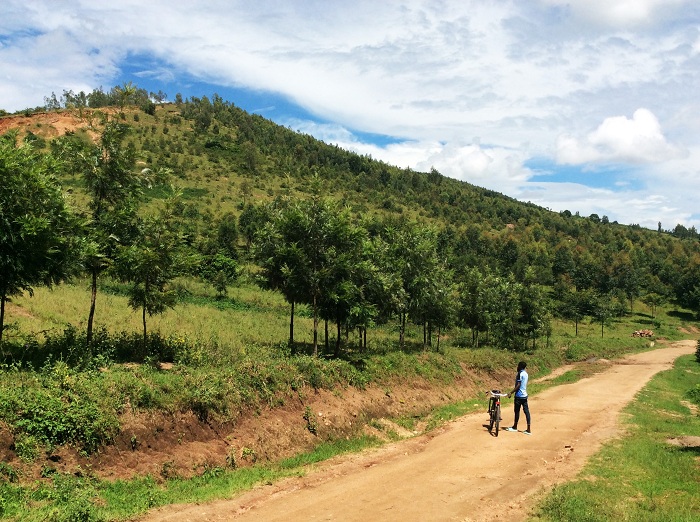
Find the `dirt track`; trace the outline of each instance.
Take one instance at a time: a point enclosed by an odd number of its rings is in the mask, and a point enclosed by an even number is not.
[[[524,520],[539,494],[575,476],[588,458],[598,450],[603,442],[619,434],[619,412],[656,373],[670,367],[678,356],[695,352],[696,341],[682,341],[660,349],[618,360],[603,372],[575,383],[551,388],[530,398],[534,435],[502,432],[499,437],[491,437],[483,426],[487,413],[473,414],[456,420],[437,432],[338,460],[320,467],[303,478],[290,479],[271,486],[263,486],[234,499],[199,505],[169,506],[154,511],[142,520],[151,522],[218,521],[226,520],[287,521],[333,520],[338,521],[439,521]],[[504,400],[503,426],[512,423],[512,400]]]

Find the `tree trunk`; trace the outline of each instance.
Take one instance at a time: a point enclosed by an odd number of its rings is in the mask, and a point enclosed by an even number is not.
[[[341,321],[342,320],[338,319],[336,325],[337,333],[336,331],[337,338],[336,336],[335,350],[335,354],[334,354],[336,358],[339,357],[340,353],[340,348],[342,329]]]
[[[97,270],[93,268],[92,272],[91,293],[91,302],[90,307],[87,327],[86,340],[87,348],[90,350],[92,344],[93,334],[93,326],[96,303],[97,287]]]
[[[289,346],[292,354],[296,353],[295,352],[294,347],[294,314],[295,304],[292,300],[291,305],[290,321],[289,328]]]
[[[4,291],[0,297],[0,347],[2,347],[3,336],[4,324],[5,304],[6,300],[6,295]]]
[[[312,304],[313,306],[313,356],[316,357],[318,356],[318,313],[317,308],[316,295],[314,295]]]
[[[402,351],[404,347],[405,333],[405,325],[406,315],[403,311],[400,314],[400,348]]]
[[[142,313],[143,335],[143,342],[144,354],[146,354],[147,348],[147,336],[146,315],[146,305],[144,301],[144,304],[142,308]]]
[[[328,324],[328,320],[327,317],[324,321],[324,325],[325,343],[325,350],[327,354],[329,351],[329,333]]]

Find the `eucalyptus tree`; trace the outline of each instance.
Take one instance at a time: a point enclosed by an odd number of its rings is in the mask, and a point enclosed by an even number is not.
[[[370,300],[377,275],[376,267],[371,261],[368,236],[366,229],[352,222],[348,209],[340,209],[330,215],[326,251],[327,256],[326,267],[322,273],[321,313],[323,317],[334,321],[336,325],[336,335],[335,356],[340,354],[341,327],[345,324],[348,328],[357,327],[365,330],[377,315],[376,306]]]
[[[557,311],[558,316],[574,321],[575,329],[575,335],[578,336],[579,323],[584,319],[586,315],[589,315],[592,308],[591,303],[592,290],[577,290],[573,285],[562,279],[555,285],[555,292],[556,298],[559,304]]]
[[[528,269],[525,275],[524,281],[521,285],[520,294],[520,333],[525,340],[531,340],[533,349],[535,348],[537,339],[544,335],[548,335],[551,331],[551,313],[552,303],[544,286],[537,283],[537,276],[534,270]]]
[[[479,333],[486,330],[484,317],[479,308],[480,302],[478,298],[480,285],[483,278],[482,272],[476,268],[469,268],[464,272],[458,285],[458,291],[459,299],[458,303],[457,322],[471,331],[471,341],[473,346],[479,347]]]
[[[490,343],[503,348],[517,348],[518,344],[521,315],[520,300],[522,285],[516,282],[511,274],[505,277],[495,274],[488,274],[484,279],[478,290],[477,301],[477,306],[479,313],[483,314],[483,319]]]
[[[261,268],[258,278],[258,284],[264,288],[281,292],[290,306],[289,337],[288,344],[294,354],[294,317],[296,304],[303,300],[303,283],[301,270],[298,266],[302,264],[303,253],[298,243],[304,240],[302,231],[298,230],[291,209],[278,207],[270,210],[270,219],[261,228],[256,229],[252,247],[252,256]]]
[[[688,266],[684,268],[677,278],[674,289],[676,298],[681,305],[695,312],[698,318],[700,318],[700,258],[697,257],[692,259]]]
[[[591,311],[593,319],[601,324],[601,338],[604,337],[604,329],[606,325],[609,325],[614,313],[615,308],[614,299],[611,294],[598,294],[593,301],[593,306]]]
[[[422,306],[422,319],[424,331],[424,345],[432,346],[432,339],[433,329],[437,328],[437,343],[436,350],[439,350],[442,331],[454,324],[457,312],[457,288],[453,281],[452,273],[443,265],[439,263],[431,278],[428,298],[424,302]]]
[[[51,285],[59,282],[69,274],[76,247],[75,235],[76,223],[53,176],[55,165],[47,155],[37,153],[30,146],[16,146],[16,132],[0,136],[0,222],[0,345],[4,328],[5,306],[8,298],[24,291],[32,292],[34,285]]]
[[[129,236],[133,235],[138,200],[143,179],[135,170],[135,150],[124,143],[130,127],[122,123],[108,122],[102,132],[98,143],[87,142],[74,135],[68,135],[57,140],[52,145],[54,154],[61,160],[65,172],[82,176],[89,199],[88,206],[90,214],[85,227],[82,262],[91,279],[91,296],[86,337],[88,346],[92,343],[94,317],[99,276],[111,265],[115,255],[117,244],[127,241]]]
[[[642,302],[650,308],[651,312],[651,318],[654,319],[656,318],[656,312],[657,308],[661,306],[667,302],[667,297],[663,294],[651,291],[642,296]]]
[[[247,249],[250,250],[256,235],[265,225],[271,218],[272,209],[265,205],[255,205],[248,203],[244,207],[238,219],[238,229],[245,239]]]
[[[610,267],[612,283],[615,289],[620,289],[625,295],[629,303],[629,308],[632,312],[635,299],[640,296],[644,277],[642,268],[631,258],[630,251],[617,252],[613,257],[612,262]],[[630,243],[629,247],[631,251],[634,247]]]

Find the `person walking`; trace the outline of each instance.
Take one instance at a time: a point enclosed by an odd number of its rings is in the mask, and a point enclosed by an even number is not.
[[[515,393],[514,404],[514,421],[513,426],[505,429],[505,431],[517,431],[521,407],[525,415],[527,423],[527,428],[523,433],[527,435],[531,435],[531,417],[528,404],[528,400],[527,385],[529,377],[526,369],[527,363],[522,361],[518,364],[514,390],[508,393],[509,398]]]

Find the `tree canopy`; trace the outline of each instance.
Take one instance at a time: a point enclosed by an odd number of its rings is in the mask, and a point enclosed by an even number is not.
[[[71,272],[76,239],[75,233],[76,223],[53,176],[55,165],[47,155],[38,154],[30,146],[16,146],[14,134],[0,138],[0,343],[3,334],[5,303],[9,297],[23,291],[31,291],[35,285],[51,285],[59,282]]]

